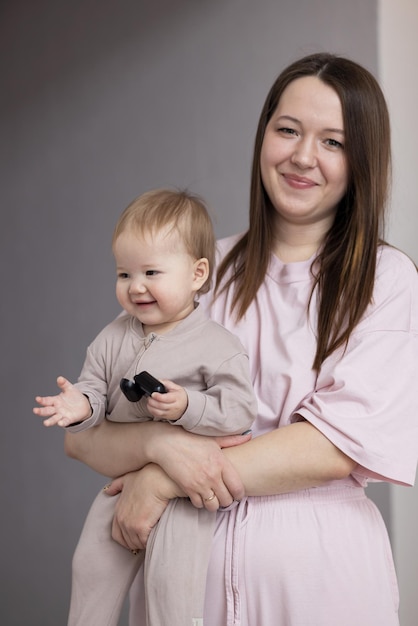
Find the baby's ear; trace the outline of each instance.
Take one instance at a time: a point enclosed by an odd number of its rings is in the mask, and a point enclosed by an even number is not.
[[[197,291],[202,287],[208,278],[209,274],[209,262],[207,258],[201,258],[196,260],[194,264],[194,285]]]

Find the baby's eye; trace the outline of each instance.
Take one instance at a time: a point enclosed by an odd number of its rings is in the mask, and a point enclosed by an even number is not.
[[[129,276],[129,274],[125,272],[118,272],[117,274],[117,278],[120,279],[127,279]]]
[[[160,273],[156,270],[147,270],[145,274],[147,275],[145,276],[154,276]]]

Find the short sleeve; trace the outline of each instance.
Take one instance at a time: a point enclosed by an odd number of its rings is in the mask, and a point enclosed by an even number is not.
[[[418,277],[415,266],[406,256],[393,248],[385,247],[381,252],[378,266],[373,300],[364,317],[351,337],[346,350],[332,355],[325,361],[319,374],[314,392],[304,399],[295,412],[294,419],[298,415],[310,422],[340,449],[359,464],[352,476],[362,483],[369,479],[374,479],[409,485],[414,484],[418,453]]]

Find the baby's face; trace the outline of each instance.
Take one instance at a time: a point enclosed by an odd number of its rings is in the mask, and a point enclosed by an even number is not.
[[[168,331],[193,311],[195,294],[201,286],[196,271],[198,260],[192,258],[185,248],[178,233],[172,230],[163,230],[153,233],[122,232],[114,243],[113,249],[117,272],[116,295],[121,307],[141,322],[146,333],[155,332],[160,334]]]

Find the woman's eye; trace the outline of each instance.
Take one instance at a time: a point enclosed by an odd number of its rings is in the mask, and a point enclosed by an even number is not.
[[[334,139],[328,138],[325,142],[327,145],[331,147],[343,149],[344,147],[342,143]]]
[[[278,132],[287,135],[292,135],[296,134],[296,131],[294,129],[286,127],[281,127],[277,129]]]

